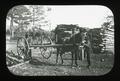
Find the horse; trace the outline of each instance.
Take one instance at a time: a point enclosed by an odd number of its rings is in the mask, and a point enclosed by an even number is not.
[[[82,44],[84,39],[85,39],[84,32],[85,31],[80,30],[79,33],[75,34],[74,35],[69,38],[71,39],[62,40],[62,38],[58,38],[58,42],[57,40],[56,44],[64,44],[62,45],[67,44],[72,44],[74,45],[70,46],[65,47],[67,46],[59,47],[58,46],[57,51],[56,62],[57,65],[58,61],[58,57],[60,54],[61,60],[61,64],[65,63],[64,62],[62,56],[64,54],[66,53],[64,52],[71,52],[72,56],[71,54],[72,58],[72,61],[71,66],[73,66],[73,61],[75,58],[75,65],[78,66],[77,61],[78,54],[79,46],[79,45],[82,45],[84,44]],[[78,46],[77,44],[78,44],[79,44]]]

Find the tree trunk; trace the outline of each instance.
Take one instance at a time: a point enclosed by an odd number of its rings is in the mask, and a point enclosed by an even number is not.
[[[13,18],[11,16],[10,27],[10,33],[12,39],[14,36],[13,25]]]

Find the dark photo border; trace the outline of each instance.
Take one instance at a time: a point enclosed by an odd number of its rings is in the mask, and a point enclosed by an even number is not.
[[[118,34],[120,25],[118,24],[120,21],[119,11],[120,9],[119,4],[116,3],[118,2],[114,2],[109,0],[83,0],[85,1],[81,0],[77,1],[73,0],[65,0],[67,1],[63,0],[29,0],[31,1],[25,0],[16,1],[14,0],[7,0],[9,1],[5,1],[5,2],[0,4],[1,5],[0,18],[1,24],[0,28],[1,26],[0,33],[1,41],[0,41],[1,46],[0,53],[0,66],[1,64],[0,69],[1,71],[0,72],[2,79],[13,80],[18,80],[22,81],[25,80],[23,81],[29,80],[27,81],[32,80],[64,80],[62,79],[71,80],[82,80],[80,81],[87,80],[91,80],[89,81],[96,80],[94,81],[99,80],[110,80],[114,79],[115,80],[119,78],[120,66],[119,61],[120,63],[119,58],[120,60],[120,55],[118,51],[119,51],[119,44],[118,40],[119,36],[116,36],[120,34]],[[115,53],[114,66],[112,70],[107,74],[102,76],[73,76],[57,77],[59,76],[53,77],[34,76],[32,77],[22,76],[24,77],[12,75],[7,68],[6,65],[6,35],[5,30],[6,32],[6,17],[8,10],[17,5],[33,5],[31,4],[36,5],[100,5],[107,6],[112,11],[114,15],[115,29]]]

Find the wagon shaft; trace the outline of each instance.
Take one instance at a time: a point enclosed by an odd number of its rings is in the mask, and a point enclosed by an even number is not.
[[[73,44],[52,44],[48,45],[30,45],[30,47],[42,47],[40,48],[45,47],[60,47],[69,46],[73,46]],[[83,46],[79,46],[80,45],[79,44],[75,44],[77,45],[80,47],[84,47]]]

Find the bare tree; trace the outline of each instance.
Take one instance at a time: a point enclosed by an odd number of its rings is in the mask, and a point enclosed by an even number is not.
[[[20,6],[16,6],[9,10],[8,14],[7,15],[7,19],[11,20],[10,21],[10,31],[11,37],[14,37],[14,27],[13,23],[17,23],[19,25],[17,26],[23,27],[20,25],[27,24],[29,23],[26,21],[25,20],[29,19],[29,17],[25,15],[29,15],[30,13],[28,9],[23,5],[18,5]]]

